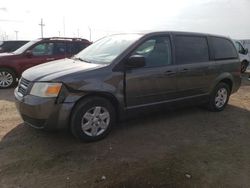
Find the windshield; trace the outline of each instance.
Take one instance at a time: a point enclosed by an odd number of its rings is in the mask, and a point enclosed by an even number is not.
[[[123,52],[133,43],[141,37],[141,35],[137,34],[121,34],[119,35],[112,35],[101,39],[86,48],[75,56],[75,58],[77,58],[83,61],[91,63],[102,64],[109,64],[117,57]]]
[[[27,43],[19,48],[15,51],[12,53],[16,54],[20,54],[27,50],[27,49],[37,42],[38,41],[31,41]]]

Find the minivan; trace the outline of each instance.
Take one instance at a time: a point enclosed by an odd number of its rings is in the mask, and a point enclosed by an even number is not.
[[[28,69],[23,73],[18,86],[15,90],[16,105],[25,123],[37,129],[60,129],[69,128],[74,136],[84,141],[95,141],[103,138],[110,132],[112,127],[129,112],[144,108],[151,109],[159,106],[172,104],[179,102],[184,104],[192,102],[202,104],[212,111],[222,111],[227,105],[230,95],[238,90],[241,83],[240,62],[238,54],[232,40],[227,37],[185,32],[165,32],[136,33],[132,34],[116,34],[105,37],[97,41],[73,57],[68,59],[59,60],[44,64]]]

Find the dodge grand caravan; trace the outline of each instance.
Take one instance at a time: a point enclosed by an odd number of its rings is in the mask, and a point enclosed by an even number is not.
[[[159,105],[172,104],[176,102],[193,102],[203,103],[212,111],[222,111],[227,104],[230,95],[238,90],[241,82],[239,57],[234,44],[229,38],[204,34],[181,32],[153,32],[141,34],[118,34],[105,37],[91,45],[70,59],[59,60],[34,67],[24,72],[18,86],[15,90],[16,105],[25,123],[39,129],[56,129],[69,128],[75,137],[85,141],[94,141],[104,138],[119,119],[132,110],[138,110],[145,107],[148,109]]]

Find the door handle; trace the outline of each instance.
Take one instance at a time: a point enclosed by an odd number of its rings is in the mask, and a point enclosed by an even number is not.
[[[176,73],[176,71],[168,70],[167,72],[166,70],[164,74],[168,76],[175,75]]]
[[[183,69],[179,72],[184,73],[189,71],[190,70],[186,68]]]
[[[55,60],[55,58],[48,58],[45,60],[50,61]]]

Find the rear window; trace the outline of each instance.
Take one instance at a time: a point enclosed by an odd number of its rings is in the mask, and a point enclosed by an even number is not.
[[[208,45],[206,37],[198,36],[184,36],[180,35],[182,36],[175,36],[175,46],[176,56],[176,60],[178,64],[185,64],[192,63],[205,62],[209,61],[209,54]]]
[[[238,55],[235,47],[231,41],[227,39],[218,37],[211,37],[212,47],[213,45],[214,58],[217,60],[229,59],[233,59],[238,58]]]

